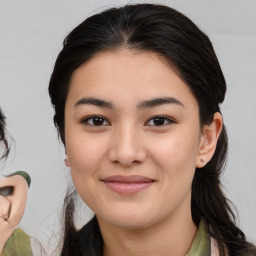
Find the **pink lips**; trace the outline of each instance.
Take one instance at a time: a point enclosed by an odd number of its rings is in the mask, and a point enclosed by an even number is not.
[[[151,186],[154,182],[154,180],[141,176],[133,175],[131,176],[111,176],[100,180],[108,187],[108,188],[115,192],[125,195],[133,194],[141,191]]]

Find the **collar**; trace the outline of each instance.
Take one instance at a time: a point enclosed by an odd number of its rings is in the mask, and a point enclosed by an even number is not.
[[[211,254],[211,242],[208,225],[204,219],[203,218],[200,222],[198,229],[195,236],[194,240],[190,249],[186,256],[210,256]]]

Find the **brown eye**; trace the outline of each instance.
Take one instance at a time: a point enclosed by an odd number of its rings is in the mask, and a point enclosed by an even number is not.
[[[104,119],[100,117],[96,117],[92,118],[92,121],[93,125],[100,126],[104,124]]]
[[[165,118],[161,117],[157,117],[153,119],[153,121],[154,125],[159,126],[160,126],[165,124]]]
[[[110,125],[106,120],[106,119],[101,116],[91,116],[89,117],[88,117],[82,120],[82,123],[85,123],[92,126],[103,126]]]
[[[164,126],[170,124],[175,122],[173,121],[169,118],[165,116],[156,116],[152,118],[146,123],[149,126]]]

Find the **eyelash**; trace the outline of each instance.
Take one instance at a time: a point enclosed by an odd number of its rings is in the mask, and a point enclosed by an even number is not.
[[[157,120],[157,118],[159,122],[159,119],[163,119],[164,120],[164,124],[160,125],[162,124],[159,125],[153,124],[147,126],[164,126],[169,125],[175,123],[175,121],[169,117],[164,115],[156,115],[158,116],[154,116],[149,119],[146,123],[146,124],[150,122],[150,121],[154,121],[153,122]]]
[[[158,115],[150,118],[145,124],[148,126],[160,126],[158,127],[169,125],[173,123],[175,123],[176,122],[169,117],[164,115]],[[106,119],[106,118],[100,115],[91,115],[93,116],[89,116],[81,120],[81,123],[86,124],[92,126],[110,126],[110,124]],[[149,124],[151,120],[152,121],[155,122],[160,120],[165,122],[162,124],[156,125],[155,123],[153,124]],[[97,125],[94,123],[89,123],[91,120],[91,122],[97,121],[104,122],[101,124]],[[100,119],[101,120],[96,120],[96,119]]]
[[[111,124],[102,116],[100,115],[91,115],[93,116],[89,116],[81,120],[81,124],[82,123],[92,126],[106,126]],[[94,122],[92,121],[97,119],[101,119],[103,122],[103,124],[101,125],[97,125],[94,123],[90,124],[89,122],[91,121]],[[104,124],[105,121],[108,124]]]

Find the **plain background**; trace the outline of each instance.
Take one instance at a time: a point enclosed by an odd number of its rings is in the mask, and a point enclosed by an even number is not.
[[[46,241],[50,238],[58,238],[53,234],[58,233],[59,215],[69,178],[69,171],[64,164],[65,153],[59,141],[52,121],[53,113],[47,91],[49,78],[57,55],[61,49],[63,40],[67,33],[87,17],[108,7],[117,6],[128,3],[128,1],[98,0],[46,0],[42,1],[30,0],[15,1],[0,0],[0,105],[8,118],[8,129],[16,141],[12,145],[12,153],[5,166],[1,166],[2,173],[10,173],[16,170],[23,170],[29,172],[32,178],[32,185],[30,189],[26,211],[20,226],[27,232],[41,241]],[[147,1],[165,4],[175,8],[182,12],[192,19],[211,39],[223,70],[228,86],[226,100],[222,107],[224,118],[228,131],[230,142],[229,156],[226,170],[222,179],[226,193],[238,208],[240,225],[250,240],[256,243],[256,114],[256,0],[167,0],[165,1]],[[91,217],[91,212],[87,209],[85,219]],[[140,1],[130,1],[135,4]],[[81,224],[86,220],[82,219]]]

